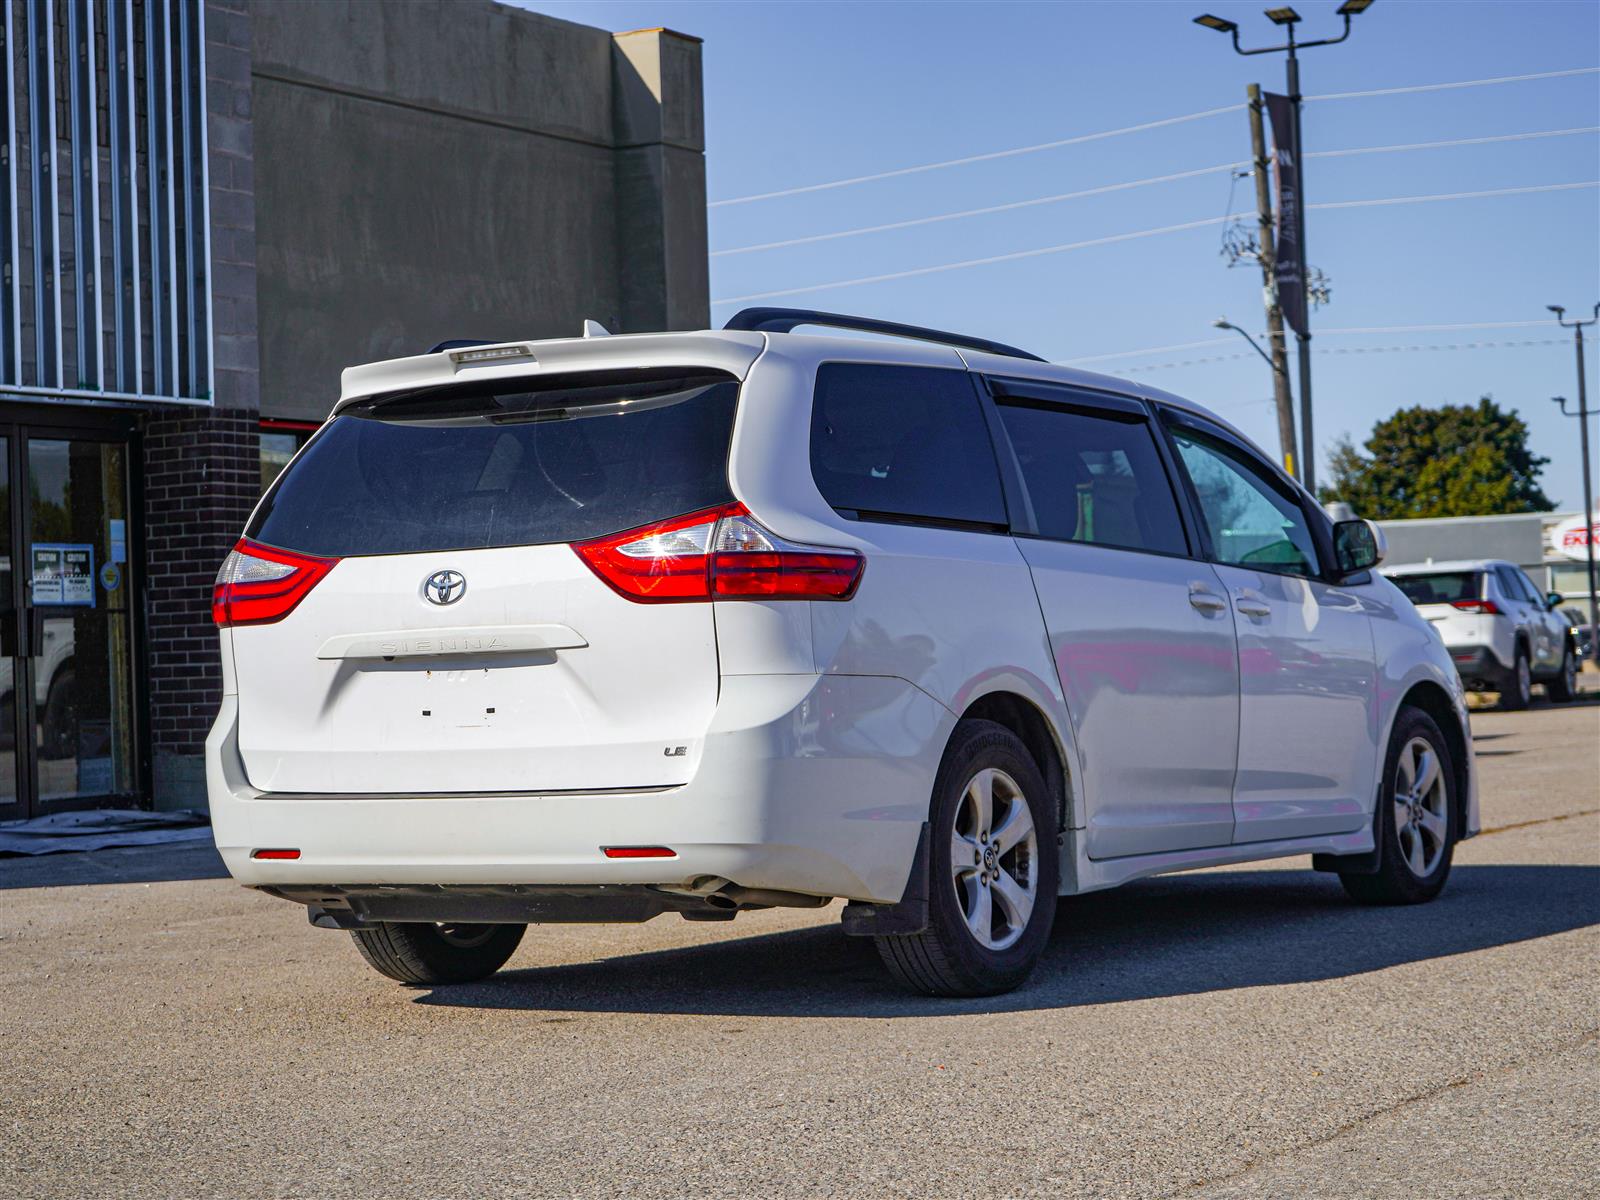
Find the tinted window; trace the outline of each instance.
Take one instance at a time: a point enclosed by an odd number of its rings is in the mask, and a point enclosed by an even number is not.
[[[965,371],[885,365],[823,364],[818,371],[811,426],[811,465],[817,486],[831,507],[864,517],[887,516],[1003,527],[1007,519],[992,444],[975,389]]]
[[[1172,431],[1184,466],[1194,486],[1217,559],[1221,562],[1290,574],[1311,576],[1317,573],[1317,556],[1304,512],[1294,499],[1280,491],[1248,457],[1231,447],[1194,434],[1183,428]]]
[[[271,545],[327,556],[372,555],[574,541],[606,534],[732,500],[725,465],[739,385],[724,376],[628,372],[544,380],[537,390],[506,392],[487,387],[432,389],[357,407],[332,421],[280,477],[248,530],[249,536]]]
[[[1391,576],[1391,581],[1416,605],[1447,603],[1481,598],[1483,575],[1478,571],[1454,571]]]
[[[1544,593],[1540,591],[1524,571],[1517,569],[1513,573],[1520,588],[1528,600],[1540,608],[1547,608],[1547,603]]]
[[[1040,537],[1176,554],[1188,553],[1176,503],[1148,424],[1103,418],[1054,407],[1002,404],[999,410],[1019,462]]]
[[[1513,570],[1509,567],[1496,565],[1492,568],[1497,579],[1502,597],[1508,600],[1525,602],[1527,598]]]

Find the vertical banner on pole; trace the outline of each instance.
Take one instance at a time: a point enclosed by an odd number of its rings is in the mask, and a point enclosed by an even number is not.
[[[1298,234],[1299,209],[1302,202],[1299,167],[1293,142],[1293,105],[1288,97],[1271,93],[1262,93],[1272,128],[1274,149],[1273,157],[1277,204],[1275,276],[1279,303],[1285,320],[1296,333],[1303,336],[1308,334],[1308,324],[1302,280],[1305,270],[1303,250]]]

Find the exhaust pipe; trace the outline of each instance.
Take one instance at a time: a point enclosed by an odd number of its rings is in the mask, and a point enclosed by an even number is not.
[[[719,908],[767,907],[820,908],[830,903],[830,898],[789,891],[760,888],[747,888],[732,883],[706,898],[707,902]]]

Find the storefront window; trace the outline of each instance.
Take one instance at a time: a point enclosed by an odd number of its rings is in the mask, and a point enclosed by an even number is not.
[[[260,451],[261,491],[263,495],[302,445],[307,441],[316,427],[284,422],[263,422],[260,434]]]

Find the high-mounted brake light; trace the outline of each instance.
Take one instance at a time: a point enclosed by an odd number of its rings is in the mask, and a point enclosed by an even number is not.
[[[212,607],[213,620],[219,627],[276,622],[287,616],[339,560],[316,557],[264,546],[242,538],[223,562],[214,585]]]
[[[735,503],[680,516],[659,523],[576,544],[572,548],[601,579],[624,597],[641,602],[675,602],[741,598],[843,600],[853,596],[864,570],[864,557],[850,549],[801,545],[785,541],[756,522],[742,504]]]
[[[1465,599],[1451,602],[1452,607],[1465,612],[1486,615],[1498,615],[1501,611],[1493,600]]]

